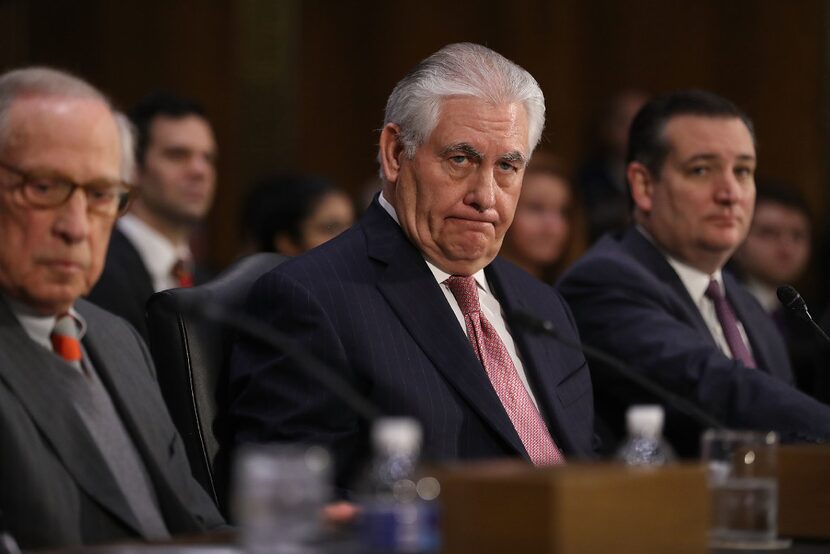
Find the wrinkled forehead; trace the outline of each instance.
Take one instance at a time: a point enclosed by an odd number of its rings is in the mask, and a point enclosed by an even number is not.
[[[112,111],[106,103],[96,99],[36,96],[15,99],[9,108],[0,142],[0,156],[5,157],[7,162],[22,164],[24,169],[48,168],[67,173],[73,178],[82,179],[105,177],[118,178],[120,166],[120,137]]]
[[[528,116],[525,106],[520,103],[494,103],[474,97],[459,96],[445,98],[441,104],[437,124],[427,138],[427,142],[434,141],[447,148],[457,144],[471,147],[477,151],[485,149],[491,154],[499,156],[510,155],[518,155],[525,161],[530,157],[528,145]]]

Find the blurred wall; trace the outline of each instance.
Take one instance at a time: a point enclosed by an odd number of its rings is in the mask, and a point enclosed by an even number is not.
[[[79,0],[72,2],[41,0],[0,0],[0,69],[35,63],[64,67],[85,76],[125,107],[153,89],[164,88],[199,98],[209,110],[220,144],[220,192],[207,229],[213,262],[225,265],[237,250],[237,211],[247,185],[256,176],[275,171],[310,171],[332,178],[354,192],[376,172],[375,151],[385,100],[395,83],[419,60],[451,41],[477,41],[492,47],[530,70],[541,84],[548,100],[547,144],[575,166],[586,153],[589,130],[597,108],[610,94],[630,86],[656,92],[685,87],[706,87],[727,96],[746,109],[756,121],[760,147],[759,173],[794,181],[804,190],[819,216],[825,216],[828,142],[828,9],[822,0],[699,0],[695,2],[588,0],[436,1],[234,0]]]

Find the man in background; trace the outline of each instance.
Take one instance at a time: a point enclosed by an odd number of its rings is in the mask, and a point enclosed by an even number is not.
[[[827,376],[827,363],[830,359],[827,345],[822,342],[810,325],[782,305],[777,296],[777,288],[782,285],[798,283],[802,278],[807,268],[812,248],[812,228],[810,214],[806,201],[793,187],[782,184],[768,183],[758,187],[753,220],[747,238],[735,254],[734,261],[740,276],[748,289],[773,319],[787,345],[797,384],[800,389],[826,403],[830,402],[830,380]]]
[[[0,484],[0,507],[8,529],[24,548],[69,546],[128,539],[164,539],[175,534],[196,534],[223,523],[212,502],[191,475],[184,448],[162,400],[148,350],[134,328],[81,298],[100,276],[112,225],[128,204],[130,191],[126,173],[131,163],[132,147],[128,128],[120,129],[107,99],[87,83],[65,73],[34,67],[0,75]]]
[[[196,102],[165,93],[157,93],[143,99],[128,112],[137,134],[135,182],[139,193],[129,213],[120,218],[113,233],[103,274],[89,296],[89,300],[108,310],[121,316],[134,325],[147,341],[148,333],[145,317],[145,304],[152,293],[170,288],[192,286],[196,277],[193,257],[189,244],[193,232],[208,213],[214,196],[216,181],[216,145],[211,127],[202,108]]]
[[[752,219],[755,194],[756,149],[752,124],[748,117],[729,101],[706,91],[683,91],[654,98],[637,114],[631,127],[627,171],[635,224],[621,235],[607,235],[566,273],[558,285],[572,309],[583,340],[620,358],[656,382],[691,401],[728,427],[779,431],[785,440],[825,440],[830,438],[830,409],[795,389],[785,346],[771,319],[752,296],[722,267],[745,238]],[[592,377],[596,388],[598,414],[617,436],[621,436],[625,409],[632,404],[660,401],[615,378],[602,365],[595,365]],[[700,423],[681,416],[668,404],[666,434],[682,455],[696,455],[699,443]]]

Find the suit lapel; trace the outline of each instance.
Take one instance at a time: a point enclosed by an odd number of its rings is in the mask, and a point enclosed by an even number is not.
[[[76,370],[30,339],[4,301],[0,300],[0,344],[4,345],[0,351],[0,378],[19,399],[42,434],[64,466],[84,492],[128,526],[138,534],[140,527],[112,475],[96,444],[71,401],[63,391],[44,382],[55,372]]]
[[[509,444],[519,453],[527,458],[527,454],[488,377],[433,276],[420,253],[407,239],[400,228],[375,201],[363,221],[366,226],[369,256],[387,265],[376,285],[414,340],[444,378],[473,409],[486,422]]]
[[[102,333],[99,327],[103,324],[91,313],[84,309],[83,300],[76,307],[84,316],[89,327],[84,344],[100,378],[109,393],[113,403],[143,462],[156,492],[161,510],[169,527],[173,518],[189,512],[175,493],[176,488],[169,482],[163,468],[167,466],[168,459],[164,458],[170,451],[175,435],[163,433],[165,426],[153,424],[167,413],[157,391],[151,389],[152,381],[149,376],[142,376],[140,372],[149,369],[143,360],[124,356],[136,348],[137,336]],[[172,509],[171,501],[178,504],[179,509]],[[194,530],[199,529],[192,520]]]
[[[733,308],[738,318],[742,323],[752,350],[752,355],[760,369],[789,382],[792,378],[786,367],[771,362],[775,357],[772,343],[759,334],[759,326],[750,324],[754,319],[751,308],[747,303],[745,298],[738,294],[738,288],[742,286],[728,272],[724,271],[723,276],[726,296]]]
[[[569,447],[575,443],[570,437],[567,422],[567,415],[560,409],[561,405],[556,394],[559,383],[564,379],[563,370],[565,366],[561,356],[561,348],[556,341],[544,336],[533,336],[523,330],[510,328],[511,335],[521,355],[523,364],[541,413],[558,446],[568,451],[573,451]],[[536,311],[529,299],[504,276],[504,263],[499,257],[485,270],[488,281],[501,306],[503,314],[509,314],[519,310],[530,314]]]
[[[707,338],[713,346],[717,345],[699,309],[689,294],[680,278],[665,258],[664,254],[635,228],[630,228],[623,237],[623,247],[662,282],[672,289],[676,297],[680,299],[688,321],[692,322],[703,337]]]

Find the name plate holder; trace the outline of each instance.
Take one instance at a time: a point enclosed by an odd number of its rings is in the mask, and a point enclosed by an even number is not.
[[[444,466],[437,472],[442,484],[442,550],[445,554],[498,553],[568,554],[610,552],[617,554],[696,554],[708,553],[708,533],[710,510],[705,469],[701,464],[681,464],[658,468],[637,468],[607,463],[577,464],[541,469],[536,469],[516,461],[501,461]]]

